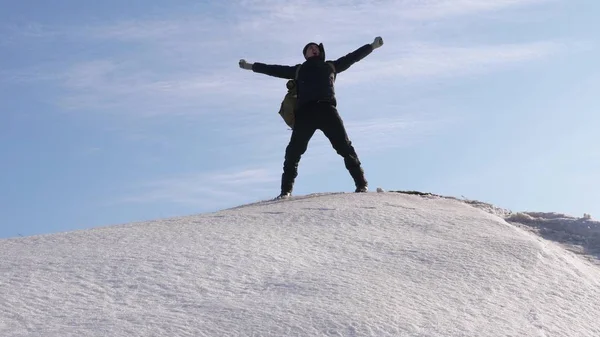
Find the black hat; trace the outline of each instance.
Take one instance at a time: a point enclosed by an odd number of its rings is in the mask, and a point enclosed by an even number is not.
[[[306,55],[306,52],[309,46],[314,45],[318,46],[318,47],[320,51],[320,58],[324,60],[325,58],[325,53],[324,48],[322,43],[318,44],[314,42],[309,42],[303,49],[303,56]]]

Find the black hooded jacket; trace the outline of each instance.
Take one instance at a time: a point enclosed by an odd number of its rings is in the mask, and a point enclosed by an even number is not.
[[[297,82],[298,108],[301,108],[308,103],[319,101],[327,101],[336,106],[337,104],[334,85],[335,75],[347,70],[352,65],[370,54],[373,50],[372,44],[366,44],[354,51],[334,61],[326,61],[324,48],[322,44],[319,44],[320,52],[320,56],[308,58],[304,63],[293,66],[271,65],[257,62],[253,64],[252,70],[255,72],[286,79],[295,79],[297,68],[301,66],[298,75]],[[334,65],[335,74],[333,70],[326,62],[330,62]]]

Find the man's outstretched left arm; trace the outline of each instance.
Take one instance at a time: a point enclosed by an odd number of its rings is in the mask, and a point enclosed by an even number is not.
[[[366,44],[354,51],[334,61],[333,62],[337,73],[340,73],[348,69],[350,66],[359,61],[371,53],[375,49],[381,47],[383,44],[383,39],[380,37],[376,37],[372,43]]]

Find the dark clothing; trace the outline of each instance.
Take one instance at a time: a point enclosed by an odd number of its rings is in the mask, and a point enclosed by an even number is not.
[[[310,58],[303,63],[298,74],[297,84],[298,104],[299,109],[306,104],[320,100],[325,100],[331,102],[335,107],[337,103],[335,95],[334,80],[336,75],[346,70],[352,65],[370,54],[373,50],[371,44],[367,44],[354,51],[336,60],[327,62],[332,62],[336,70],[336,74],[334,74],[332,68],[325,63],[323,50],[321,57]],[[255,72],[286,79],[294,79],[298,65],[293,66],[271,65],[256,62],[251,69]]]
[[[341,118],[336,108],[331,104],[327,102],[319,102],[305,105],[297,114],[295,128],[293,129],[290,141],[286,149],[281,185],[281,192],[292,192],[295,179],[298,173],[297,170],[300,159],[307,149],[308,144],[317,129],[320,129],[329,140],[331,144],[338,154],[344,158],[345,166],[352,177],[357,187],[366,186],[367,184],[359,159],[351,142],[348,137]]]
[[[325,62],[325,52],[321,43],[319,47],[321,51],[320,56],[307,59],[302,65],[298,73],[297,84],[297,108],[295,112],[295,123],[289,143],[286,149],[281,185],[282,194],[292,191],[295,179],[298,174],[298,167],[301,157],[307,149],[308,144],[317,129],[321,130],[330,141],[337,153],[344,158],[345,166],[354,180],[357,190],[366,187],[367,183],[358,157],[347,134],[341,118],[336,108],[337,104],[334,85],[337,74],[342,72],[371,53],[373,49],[372,44],[367,44],[348,54],[334,61],[326,61],[333,63],[336,72]],[[292,66],[272,65],[261,63],[254,63],[252,69],[255,72],[286,79],[294,79],[299,65]]]

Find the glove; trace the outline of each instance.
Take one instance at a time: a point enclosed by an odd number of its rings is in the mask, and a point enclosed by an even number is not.
[[[383,44],[383,39],[380,37],[376,37],[372,43],[371,44],[374,50],[375,49],[381,47]]]
[[[248,70],[252,70],[252,68],[253,64],[251,63],[246,62],[244,59],[241,59],[239,62],[239,64],[240,68]]]

